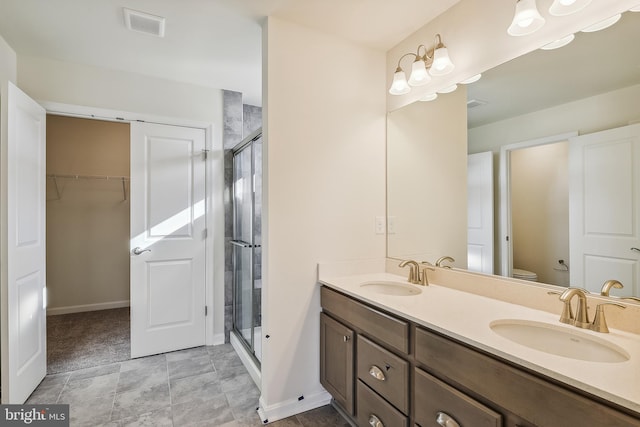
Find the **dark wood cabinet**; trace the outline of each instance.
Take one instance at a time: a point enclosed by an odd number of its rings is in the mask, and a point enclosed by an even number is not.
[[[322,308],[321,319],[321,383],[357,425],[363,427],[437,427],[442,425],[468,427],[550,427],[573,426],[640,427],[640,416],[553,380],[416,324],[323,286],[321,293]]]
[[[321,312],[320,357],[320,382],[334,398],[337,403],[350,415],[354,415],[354,376],[353,372],[355,335],[353,331]]]

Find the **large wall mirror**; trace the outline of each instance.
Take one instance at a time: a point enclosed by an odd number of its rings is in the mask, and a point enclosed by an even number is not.
[[[559,49],[535,51],[485,72],[481,80],[466,87],[466,115],[469,163],[483,153],[493,168],[490,184],[480,188],[477,169],[469,169],[469,205],[479,205],[479,198],[492,200],[494,220],[486,224],[493,238],[493,259],[483,266],[473,247],[479,247],[478,254],[488,249],[479,246],[435,248],[428,235],[443,231],[437,224],[424,225],[424,235],[393,233],[393,217],[408,195],[425,194],[423,204],[415,204],[419,223],[420,207],[435,208],[428,202],[429,186],[418,174],[411,187],[407,180],[408,166],[397,161],[398,152],[407,141],[398,137],[410,132],[397,130],[400,117],[405,117],[404,126],[411,127],[407,120],[418,107],[411,105],[389,114],[387,181],[388,212],[392,232],[388,236],[388,257],[404,258],[417,253],[431,256],[458,254],[455,267],[496,274],[512,274],[514,268],[526,278],[560,286],[587,286],[583,277],[576,283],[571,260],[569,208],[570,195],[569,140],[575,135],[583,136],[627,126],[640,120],[640,23],[640,13],[626,12],[614,26],[598,32],[577,34],[572,43]],[[640,297],[637,284],[639,280],[638,261],[620,260],[620,273],[608,266],[603,276],[626,282],[624,290],[613,289],[611,295]],[[508,159],[509,169],[503,171],[509,189],[509,198],[500,184],[501,154]],[[451,102],[448,94],[429,104],[434,110]],[[626,186],[630,189],[640,187],[640,169],[632,173],[633,182]],[[504,244],[506,231],[500,229],[503,222],[511,225],[508,246]],[[608,190],[622,202],[627,199],[622,190]],[[640,223],[636,218],[630,227],[639,233]],[[637,211],[639,204],[623,203],[632,211]],[[425,241],[426,251],[419,251],[419,240]],[[639,242],[628,241],[630,247],[637,247]],[[469,216],[469,228],[475,221]],[[433,142],[416,140],[416,144]],[[508,247],[510,260],[504,255]],[[631,218],[631,213],[618,217]],[[610,210],[622,209],[611,205]],[[470,228],[469,237],[475,238]]]

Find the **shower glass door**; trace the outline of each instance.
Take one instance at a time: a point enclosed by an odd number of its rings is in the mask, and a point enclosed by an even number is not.
[[[238,337],[259,365],[261,357],[261,240],[260,226],[261,222],[262,183],[261,165],[262,153],[261,132],[257,135],[244,141],[234,150],[233,163],[233,177],[234,237],[232,241],[234,280],[233,327]]]

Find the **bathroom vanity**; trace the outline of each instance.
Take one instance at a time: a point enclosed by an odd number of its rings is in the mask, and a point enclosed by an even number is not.
[[[336,404],[359,426],[387,427],[402,426],[492,426],[525,427],[592,426],[623,427],[640,426],[640,394],[638,378],[640,347],[637,335],[617,331],[605,340],[620,350],[621,359],[616,361],[577,360],[527,348],[502,337],[488,327],[499,319],[532,319],[555,327],[556,315],[436,285],[424,287],[407,284],[401,277],[389,274],[379,274],[321,280],[321,383],[332,395]]]

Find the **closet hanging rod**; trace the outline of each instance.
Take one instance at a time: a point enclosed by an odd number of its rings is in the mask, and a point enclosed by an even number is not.
[[[130,178],[127,176],[121,176],[99,175],[84,175],[62,174],[47,174],[47,178],[56,179],[56,178],[69,179],[84,179],[107,180],[115,180],[124,181],[122,180],[128,181]]]

